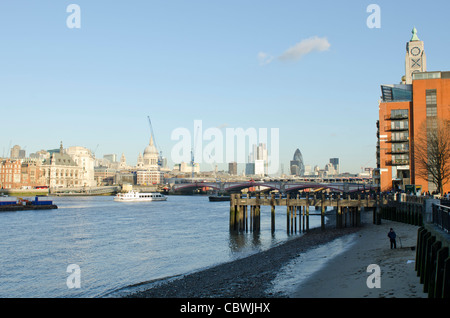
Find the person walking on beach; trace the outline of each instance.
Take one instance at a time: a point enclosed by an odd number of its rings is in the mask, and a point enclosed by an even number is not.
[[[390,228],[390,230],[387,235],[389,237],[390,241],[390,247],[391,249],[396,248],[396,234],[393,229],[394,228]]]

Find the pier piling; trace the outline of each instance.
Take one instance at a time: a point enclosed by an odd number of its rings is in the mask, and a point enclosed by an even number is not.
[[[363,199],[359,196],[355,199],[351,199],[348,194],[344,200],[339,194],[336,199],[323,193],[318,196],[314,193],[312,198],[308,192],[303,198],[298,194],[287,194],[286,198],[278,197],[273,193],[268,197],[265,193],[263,197],[258,193],[252,195],[249,193],[246,198],[241,198],[241,194],[232,194],[230,201],[230,231],[247,232],[260,232],[261,206],[270,206],[271,210],[270,214],[271,220],[271,232],[274,233],[275,229],[275,216],[276,206],[286,206],[286,233],[291,234],[302,231],[307,232],[310,228],[310,215],[320,215],[322,231],[326,228],[326,223],[327,207],[335,208],[336,220],[336,228],[340,228],[350,226],[354,227],[360,225],[361,221],[361,212],[363,207],[374,208],[377,204],[377,200],[369,198]],[[314,207],[321,212],[310,214],[310,207]]]

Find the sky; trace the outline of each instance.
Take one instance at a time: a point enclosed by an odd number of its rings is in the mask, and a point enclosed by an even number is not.
[[[419,39],[424,40],[428,71],[450,70],[448,54],[450,48],[448,16],[450,1],[380,1],[218,0],[117,1],[51,0],[1,0],[0,5],[0,119],[0,156],[8,156],[10,147],[17,144],[28,153],[59,147],[62,140],[64,147],[82,146],[92,150],[98,158],[110,153],[125,154],[128,164],[134,164],[149,142],[150,130],[147,115],[151,118],[156,144],[172,166],[172,151],[179,141],[173,138],[174,131],[181,128],[195,134],[194,121],[201,120],[203,131],[216,127],[225,134],[226,129],[263,129],[279,131],[279,160],[287,173],[295,150],[299,147],[306,165],[325,167],[330,158],[340,158],[340,172],[359,173],[362,167],[376,167],[376,125],[381,84],[399,83],[404,73],[405,48],[413,27],[417,27]],[[379,25],[371,29],[367,22],[375,11],[367,11],[370,4],[376,4],[380,10]],[[78,4],[79,16],[73,16],[78,11],[67,10],[70,4]],[[217,162],[219,169],[227,169],[224,155],[222,162]],[[202,163],[202,170],[211,170],[214,164]],[[209,142],[203,135],[200,139],[203,149]],[[68,27],[79,21],[79,28]]]

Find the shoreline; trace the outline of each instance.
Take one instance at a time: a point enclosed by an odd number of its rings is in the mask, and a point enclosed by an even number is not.
[[[380,226],[372,224],[372,212],[362,212],[360,228],[327,228],[324,232],[318,227],[301,236],[264,251],[236,260],[191,273],[156,282],[148,289],[132,292],[120,297],[127,298],[387,298],[395,297],[402,298],[423,298],[428,296],[422,290],[423,286],[419,284],[419,280],[414,269],[415,251],[410,248],[416,245],[417,226],[384,220]],[[294,283],[289,292],[275,292],[271,289],[280,279],[280,275],[287,266],[308,252],[314,253],[314,249],[325,246],[338,238],[349,237],[355,235],[356,240],[351,247],[337,254],[307,278]],[[366,271],[368,264],[378,264],[381,269],[381,288],[369,289],[365,283],[371,273]],[[386,234],[391,226],[402,239],[397,241],[397,250],[390,250]],[[302,271],[301,265],[296,264],[290,272]]]
[[[298,286],[292,294],[293,298],[315,297],[324,298],[428,298],[428,294],[423,292],[423,287],[415,270],[415,262],[418,226],[382,219],[381,225],[367,224],[357,234],[357,238],[351,248],[338,255],[327,263],[325,267],[316,272],[304,282]],[[372,264],[380,266],[380,287],[369,288],[367,284],[368,279],[373,283],[373,279],[368,277],[375,273],[367,267]],[[397,233],[396,248],[391,250],[387,234],[391,227]]]
[[[128,298],[264,298],[277,297],[286,298],[278,294],[274,295],[268,291],[272,281],[285,264],[303,252],[331,241],[337,238],[357,232],[361,228],[350,228],[338,229],[330,228],[323,231],[319,228],[314,228],[300,237],[292,239],[264,251],[256,253],[246,257],[217,265],[200,271],[178,276],[168,281],[164,279],[148,289],[131,293],[121,297]]]

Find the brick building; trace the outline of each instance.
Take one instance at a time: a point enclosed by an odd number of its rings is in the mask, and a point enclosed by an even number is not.
[[[4,159],[0,161],[0,187],[3,189],[18,189],[22,187],[21,177],[21,173],[22,165],[21,160]]]
[[[414,158],[414,148],[420,146],[413,143],[424,130],[420,128],[426,125],[435,125],[438,119],[450,120],[450,72],[426,72],[426,59],[423,42],[419,40],[416,29],[414,27],[412,39],[407,43],[405,74],[400,84],[381,85],[382,98],[379,104],[379,119],[377,123],[378,130],[377,157],[377,175],[381,191],[388,191],[392,189],[400,189],[405,190],[406,185],[416,185],[423,191],[435,191],[435,186],[422,178],[417,173]],[[443,192],[449,192],[450,186],[446,185]]]
[[[163,179],[163,172],[162,172],[158,170],[140,170],[136,171],[136,180],[137,178],[136,184],[141,185],[153,185],[162,183]]]

